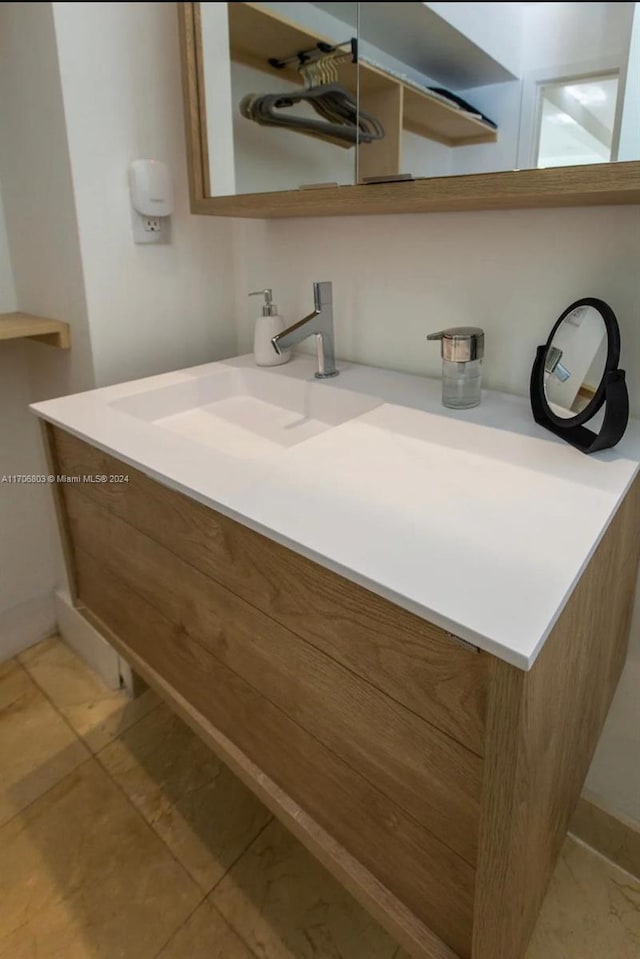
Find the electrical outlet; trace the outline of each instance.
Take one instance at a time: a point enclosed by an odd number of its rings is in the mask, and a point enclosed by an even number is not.
[[[131,211],[134,243],[139,244],[161,244],[170,242],[170,231],[169,216],[152,216],[140,214],[132,208]]]

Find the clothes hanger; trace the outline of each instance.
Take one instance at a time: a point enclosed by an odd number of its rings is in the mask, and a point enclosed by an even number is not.
[[[353,40],[352,45],[351,56],[338,48],[344,44],[328,49],[326,44],[318,44],[321,55],[315,50],[302,52],[297,55],[299,72],[305,84],[304,89],[288,93],[268,94],[247,94],[240,103],[241,115],[262,125],[282,127],[321,138],[348,149],[359,142],[369,142],[385,137],[384,128],[377,118],[363,110],[358,110],[357,101],[348,89],[339,83],[339,65],[348,61],[354,62]],[[292,107],[303,102],[309,103],[312,107],[326,122],[284,113]],[[272,65],[282,67],[297,58],[281,61],[269,60]]]

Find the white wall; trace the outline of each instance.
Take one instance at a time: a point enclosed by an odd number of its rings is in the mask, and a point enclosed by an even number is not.
[[[567,305],[581,296],[596,295],[609,302],[618,315],[622,331],[623,361],[632,374],[640,361],[640,214],[637,207],[553,210],[269,221],[263,227],[264,242],[247,257],[239,247],[236,262],[238,285],[250,290],[271,285],[277,302],[288,321],[300,318],[309,307],[313,280],[334,280],[337,352],[342,357],[409,372],[439,375],[440,362],[437,347],[425,341],[426,333],[451,325],[477,324],[486,329],[485,384],[508,392],[525,394],[536,346],[545,340],[552,323]],[[243,300],[244,290],[240,288],[237,308],[241,351],[250,349],[254,307]],[[629,382],[633,410],[640,415],[640,376],[636,373]],[[254,226],[236,225],[245,237]]]
[[[460,95],[498,125],[498,142],[465,146],[451,149],[451,171],[454,175],[511,170],[517,167],[518,146],[520,131],[520,116],[522,101],[522,84],[520,80],[462,91]]]
[[[593,294],[609,302],[617,314],[622,332],[622,365],[627,368],[633,411],[640,416],[640,208],[629,207],[276,221],[235,224],[237,307],[240,351],[250,351],[255,308],[244,299],[247,290],[270,285],[287,322],[298,320],[311,307],[312,281],[333,279],[337,355],[386,368],[437,376],[442,368],[437,344],[426,343],[426,333],[451,325],[478,324],[486,330],[485,385],[525,396],[536,345],[545,341],[552,324],[566,306],[579,297]],[[633,629],[632,652],[586,787],[613,812],[640,820],[640,604]]]
[[[66,353],[34,342],[0,344],[0,473],[46,473],[38,424],[26,409],[29,402],[41,396],[58,395],[94,385],[80,258],[51,11],[49,3],[4,3],[0,7],[0,173],[15,286],[15,304],[22,310],[62,318],[72,325],[73,351]],[[40,485],[0,486],[0,579],[0,660],[52,631],[54,624],[52,591],[58,572],[48,490]]]
[[[18,308],[66,320],[72,326],[72,350],[66,353],[33,342],[0,349],[0,472],[44,472],[42,449],[36,421],[25,410],[30,401],[217,358],[236,351],[231,301],[233,285],[229,222],[189,215],[176,12],[174,3],[4,3],[0,5],[0,167]],[[43,486],[2,487],[0,498],[0,660],[53,628],[52,589],[65,581],[48,492]],[[177,193],[171,245],[137,247],[132,242],[126,166],[135,157],[154,155],[170,163]]]
[[[610,59],[624,65],[628,52],[630,31],[634,4],[629,2],[546,2],[529,4],[524,7],[524,33],[523,64],[524,70],[536,70],[592,61],[597,58]]]
[[[41,577],[47,575],[46,558],[48,554],[46,535],[42,535],[42,547],[37,556],[20,547],[24,528],[33,536],[39,534],[38,525],[42,522],[41,497],[36,496],[36,512],[31,511],[34,498],[26,487],[1,483],[0,488],[0,661],[10,656],[24,645],[28,621],[36,619],[40,630],[51,622],[51,610],[46,597],[42,598]],[[34,470],[34,425],[25,408],[28,398],[28,370],[24,344],[17,342],[0,342],[0,477]],[[0,312],[10,312],[16,310],[16,299],[1,196],[0,197]]]
[[[0,191],[0,313],[16,311],[16,299],[15,286],[10,256],[2,196]]]
[[[80,251],[79,247],[51,5],[47,3],[2,3],[0,7],[0,173],[3,182],[5,209],[18,306],[21,310],[63,319],[72,325],[73,350],[68,353],[29,343],[29,358],[35,395],[54,395],[90,387],[94,383]]]
[[[228,221],[189,215],[176,5],[172,3],[62,3],[53,3],[56,32],[96,383],[102,385],[203,362],[234,353],[236,342],[231,299],[233,265],[230,250]],[[138,246],[132,242],[127,170],[130,160],[151,156],[169,163],[176,189],[171,244]]]
[[[586,783],[585,793],[607,809],[640,825],[640,591],[640,579],[636,591],[635,612],[631,630],[631,643],[626,665]]]
[[[500,2],[499,12],[496,16],[496,4],[492,2],[475,2],[433,2],[425,4],[516,76],[520,74],[522,60],[524,3],[516,2]]]

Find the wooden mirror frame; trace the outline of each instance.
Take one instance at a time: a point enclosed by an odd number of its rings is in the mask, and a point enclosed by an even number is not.
[[[413,213],[624,204],[640,204],[640,161],[612,162],[602,164],[416,179],[403,182],[329,187],[317,189],[235,195],[215,197],[210,195],[207,128],[204,106],[200,6],[199,2],[178,2],[178,6],[191,213],[204,215],[261,218]]]

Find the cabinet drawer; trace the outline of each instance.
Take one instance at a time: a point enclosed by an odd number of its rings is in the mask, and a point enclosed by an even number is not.
[[[57,428],[50,428],[58,472],[79,476],[86,474],[129,474],[129,484],[82,484],[83,493],[215,580],[422,718],[477,754],[484,755],[484,744],[489,656],[464,647],[440,629],[363,588],[184,495],[167,488],[134,469]]]
[[[476,862],[482,768],[480,758],[252,606],[147,536],[91,501],[77,485],[64,489],[73,545],[96,560],[288,716],[367,779],[417,821],[471,864]]]
[[[281,710],[194,638],[120,578],[127,570],[113,571],[76,544],[74,549],[79,600],[117,635],[121,646],[134,652],[195,709],[283,789],[331,835],[463,959],[469,958],[475,870],[360,774]]]

